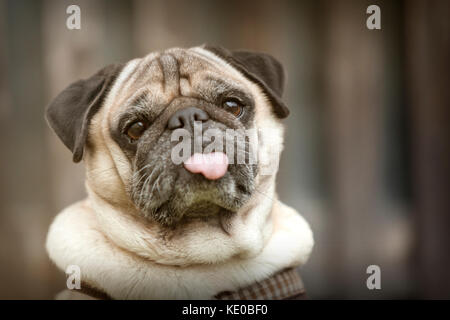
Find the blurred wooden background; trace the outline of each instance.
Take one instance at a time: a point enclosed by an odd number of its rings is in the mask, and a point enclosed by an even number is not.
[[[46,231],[52,219],[62,208],[84,196],[83,164],[72,164],[70,153],[47,127],[43,117],[45,105],[71,82],[90,75],[106,64],[129,59],[174,46],[187,47],[204,43],[219,44],[232,49],[243,48],[268,52],[278,58],[286,68],[289,77],[284,99],[293,111],[287,121],[286,144],[278,180],[279,198],[300,211],[312,225],[315,232],[316,246],[310,261],[301,271],[311,298],[450,298],[450,266],[449,145],[449,1],[236,1],[146,1],[142,0],[124,1],[50,1],[0,0],[0,133],[1,151],[0,182],[0,298],[50,298],[65,285],[65,276],[50,264],[44,249]],[[380,265],[382,273],[382,291],[369,291],[366,287],[366,267],[372,264]],[[382,30],[368,30],[366,9],[372,3],[381,7]],[[81,30],[68,30],[66,9],[72,3],[81,7]]]

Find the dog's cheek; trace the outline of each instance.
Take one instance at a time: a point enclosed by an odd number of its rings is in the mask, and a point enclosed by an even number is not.
[[[168,133],[163,133],[156,143],[148,144],[143,143],[138,147],[133,172],[133,178],[131,184],[130,193],[136,205],[144,211],[143,214],[145,215],[149,214],[159,207],[164,202],[168,200],[171,196],[177,175],[176,167],[171,160],[170,153],[171,147]]]
[[[101,148],[97,147],[94,152],[86,152],[84,161],[86,165],[86,180],[90,188],[103,198],[114,204],[121,204],[128,203],[130,200],[124,187],[124,184],[118,173],[118,169],[112,158],[110,157],[109,152],[103,152]]]

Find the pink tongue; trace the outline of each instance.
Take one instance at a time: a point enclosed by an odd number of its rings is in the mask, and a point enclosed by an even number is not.
[[[196,153],[184,162],[184,166],[187,171],[194,173],[200,173],[206,178],[211,180],[215,180],[220,178],[224,176],[227,171],[228,163],[228,158],[224,153],[220,152],[215,152],[211,153],[205,154]]]

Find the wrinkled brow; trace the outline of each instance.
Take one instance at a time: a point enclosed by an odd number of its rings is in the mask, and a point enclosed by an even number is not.
[[[112,120],[117,124],[119,128],[122,128],[130,121],[137,118],[143,118],[150,119],[152,115],[151,108],[149,108],[149,103],[150,103],[147,91],[142,90],[130,98],[124,103],[122,111],[115,116]]]
[[[135,96],[133,96],[128,104],[129,106],[133,106],[139,108],[143,108],[149,105],[150,100],[148,96],[149,92],[148,91],[144,91]]]
[[[235,83],[211,76],[206,76],[204,80],[206,83],[205,88],[208,88],[208,92],[201,92],[206,95],[207,95],[209,100],[215,100],[216,97],[231,96],[238,98],[248,105],[253,105],[253,99],[251,95],[243,87],[237,83]]]
[[[206,76],[204,80],[205,81],[206,81],[208,86],[213,88],[221,92],[225,91],[234,90],[243,90],[243,88],[219,78],[218,78],[211,76]]]

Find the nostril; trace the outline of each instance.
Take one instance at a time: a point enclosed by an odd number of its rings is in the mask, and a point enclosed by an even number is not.
[[[198,110],[202,112],[196,112],[194,115],[194,120],[197,121],[205,121],[209,119],[208,115],[207,114],[207,113],[202,110]]]
[[[187,129],[192,126],[194,121],[205,121],[209,119],[208,114],[204,111],[198,108],[194,107],[190,107],[179,110],[172,115],[168,122],[168,128],[172,130],[179,128],[185,128]]]
[[[168,128],[172,130],[175,129],[183,127],[184,125],[179,117],[172,116],[169,120],[168,123]]]

